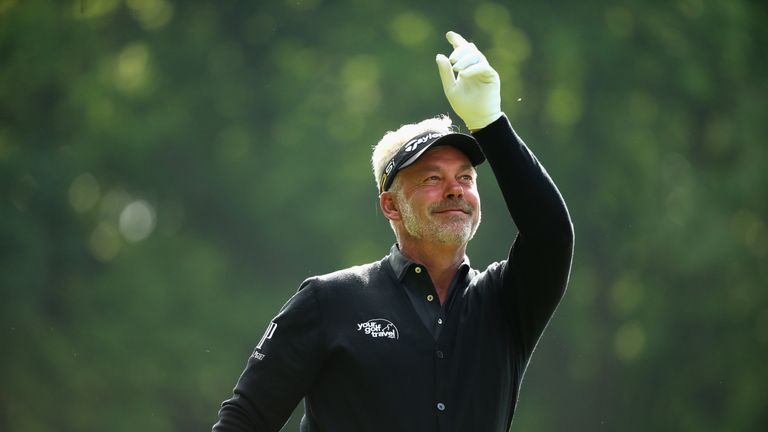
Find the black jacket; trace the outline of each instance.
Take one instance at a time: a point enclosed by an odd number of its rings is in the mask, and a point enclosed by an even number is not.
[[[223,403],[214,431],[279,431],[300,399],[305,397],[305,413],[300,430],[316,432],[407,431],[507,431],[512,420],[522,376],[536,344],[564,292],[570,268],[574,233],[564,201],[546,172],[514,132],[505,116],[474,134],[493,169],[511,215],[519,231],[507,260],[491,264],[485,271],[465,270],[443,307],[439,336],[435,339],[418,316],[388,256],[379,261],[306,280],[271,323],[235,387],[234,396]]]

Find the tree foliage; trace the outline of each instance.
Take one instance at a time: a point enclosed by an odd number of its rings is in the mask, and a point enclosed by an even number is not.
[[[433,55],[450,50],[442,34],[452,28],[475,41],[502,75],[503,110],[557,182],[571,210],[578,239],[569,291],[534,355],[524,385],[513,429],[542,431],[763,430],[768,426],[768,381],[767,204],[765,103],[767,91],[765,8],[755,1],[592,2],[580,3],[455,1],[431,5],[397,1],[282,0],[269,2],[137,0],[12,1],[0,1],[0,366],[0,431],[205,430],[215,421],[217,410],[274,313],[305,277],[380,258],[394,240],[379,210],[369,164],[371,147],[387,130],[450,110],[441,89]],[[515,234],[487,166],[479,171],[486,217],[469,251],[476,268],[503,257]]]

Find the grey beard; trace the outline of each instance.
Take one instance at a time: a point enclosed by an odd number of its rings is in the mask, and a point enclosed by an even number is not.
[[[416,217],[415,213],[407,200],[398,200],[399,210],[401,215],[404,228],[412,237],[419,239],[431,240],[441,244],[463,245],[468,243],[473,237],[479,226],[481,218],[481,212],[479,208],[474,210],[478,212],[478,219],[477,224],[473,224],[472,218],[466,218],[459,216],[451,217],[448,223],[441,224],[431,218],[420,220]]]

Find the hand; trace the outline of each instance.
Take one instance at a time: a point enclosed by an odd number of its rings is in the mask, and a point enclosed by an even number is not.
[[[436,60],[445,95],[453,109],[462,119],[470,130],[479,130],[501,117],[500,80],[498,73],[492,68],[483,54],[478,50],[474,44],[466,41],[462,36],[450,30],[446,35],[448,42],[453,46],[454,50],[449,58],[442,54],[437,55]],[[454,71],[459,74],[454,77]]]

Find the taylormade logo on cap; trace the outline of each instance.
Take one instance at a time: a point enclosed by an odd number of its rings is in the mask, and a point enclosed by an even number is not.
[[[410,152],[418,148],[419,145],[431,140],[438,138],[446,134],[444,133],[428,133],[428,134],[420,138],[409,141],[404,147],[406,152]]]
[[[465,153],[474,166],[483,162],[485,158],[480,149],[475,139],[469,135],[453,132],[428,131],[413,138],[401,146],[384,167],[382,174],[380,178],[379,189],[380,194],[387,191],[393,182],[395,177],[400,170],[410,165],[416,160],[435,143],[447,136],[450,137],[443,144],[452,145]]]

